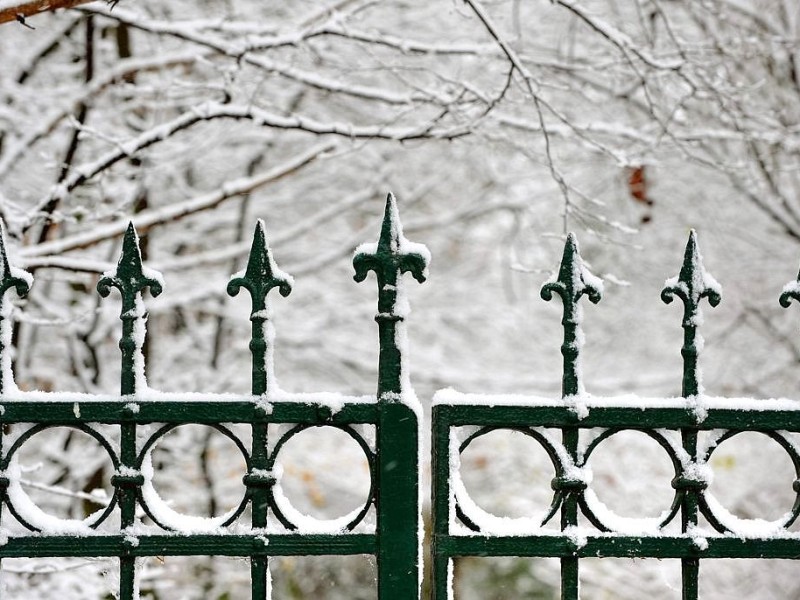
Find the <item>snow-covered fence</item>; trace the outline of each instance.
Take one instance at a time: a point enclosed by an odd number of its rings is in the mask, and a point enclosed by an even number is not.
[[[144,376],[145,311],[142,293],[160,294],[164,285],[159,274],[144,267],[134,226],[126,231],[118,267],[101,278],[96,288],[104,298],[116,287],[122,298],[120,395],[24,392],[14,386],[10,357],[11,307],[4,294],[12,288],[24,297],[33,281],[28,274],[9,265],[0,235],[0,425],[0,557],[119,557],[119,598],[137,598],[137,559],[154,556],[209,555],[247,557],[251,564],[252,599],[270,598],[269,557],[297,555],[374,555],[377,559],[379,600],[412,600],[421,594],[420,443],[421,410],[407,379],[404,320],[408,307],[401,287],[404,272],[424,282],[429,257],[426,248],[404,239],[394,198],[389,196],[378,242],[359,246],[353,260],[357,282],[373,271],[377,277],[379,345],[377,394],[354,398],[332,393],[290,394],[275,384],[272,356],[274,336],[267,294],[274,288],[287,297],[293,280],[274,263],[261,221],[256,228],[247,268],[231,278],[227,292],[234,296],[244,287],[251,295],[252,394],[166,394],[148,388]],[[679,276],[667,281],[661,298],[669,304],[676,296],[683,302],[683,381],[681,398],[596,397],[585,394],[581,379],[581,296],[599,302],[603,284],[583,266],[574,236],[568,235],[559,273],[542,287],[542,298],[562,297],[564,326],[562,399],[474,395],[445,390],[436,394],[432,410],[432,589],[435,600],[452,598],[453,559],[467,556],[531,556],[560,558],[562,599],[579,598],[579,561],[585,557],[628,557],[681,559],[684,599],[697,599],[701,558],[800,558],[800,535],[792,529],[800,514],[800,450],[794,438],[800,430],[800,407],[798,401],[717,398],[704,395],[697,361],[702,350],[700,301],[706,297],[713,307],[722,299],[718,284],[705,270],[692,231]],[[225,514],[208,519],[180,514],[159,496],[154,483],[153,451],[166,434],[187,423],[211,427],[233,443],[246,463],[241,502]],[[330,425],[352,438],[365,454],[372,485],[364,504],[339,519],[323,521],[301,514],[284,495],[277,461],[287,442],[302,431]],[[95,439],[113,465],[113,494],[100,510],[83,519],[59,519],[41,510],[27,494],[18,457],[31,438],[54,427],[75,429]],[[489,514],[470,498],[460,475],[460,457],[474,441],[495,430],[514,430],[538,442],[549,457],[555,472],[549,509],[536,518],[509,519]],[[774,521],[738,518],[707,490],[713,474],[709,461],[718,445],[743,432],[760,432],[783,448],[793,462],[795,502],[785,515]],[[666,452],[674,472],[672,504],[660,516],[649,518],[621,518],[601,502],[591,484],[591,458],[604,441],[627,429],[645,433]],[[784,288],[779,301],[784,307],[800,299],[800,276]],[[270,424],[284,427],[276,439],[269,441]],[[235,426],[250,428],[245,440]]]
[[[147,389],[144,373],[145,311],[142,294],[146,288],[156,297],[164,286],[159,274],[143,266],[137,234],[132,225],[126,231],[118,267],[101,278],[96,289],[104,298],[116,287],[122,297],[121,377],[120,396],[18,391],[13,382],[10,354],[10,303],[3,297],[0,345],[0,494],[3,512],[0,557],[119,557],[119,599],[137,598],[137,558],[157,556],[206,555],[250,557],[253,600],[270,597],[269,557],[299,555],[375,555],[378,563],[378,595],[382,600],[418,598],[420,586],[419,445],[420,410],[404,369],[404,319],[407,308],[402,294],[401,275],[408,271],[420,282],[424,281],[429,257],[426,248],[403,238],[394,198],[389,196],[378,243],[359,246],[353,261],[358,282],[374,270],[378,281],[378,323],[380,342],[377,395],[350,397],[334,394],[289,394],[275,386],[272,358],[273,336],[267,293],[274,287],[287,297],[293,280],[276,266],[265,238],[263,223],[258,224],[246,270],[234,275],[227,289],[234,296],[244,287],[252,298],[252,395],[167,394]],[[235,443],[247,466],[240,505],[215,519],[179,514],[160,498],[153,484],[152,450],[167,433],[187,423],[211,427]],[[95,438],[114,465],[114,493],[104,508],[82,520],[57,519],[41,510],[25,492],[17,456],[29,438],[53,427],[73,428]],[[282,492],[276,459],[287,441],[306,429],[322,425],[338,428],[355,440],[367,456],[372,488],[364,505],[340,519],[323,521],[307,517],[294,508]],[[21,297],[28,293],[33,278],[10,265],[0,236],[0,295],[13,287]],[[267,443],[269,424],[291,425],[274,444]],[[234,432],[232,424],[246,424],[252,432],[250,446]],[[249,526],[240,519],[248,508],[251,515]],[[154,433],[142,427],[161,423]]]
[[[560,400],[521,396],[493,396],[442,391],[436,394],[432,411],[433,584],[435,600],[452,598],[453,558],[469,556],[558,557],[561,562],[561,599],[579,598],[579,559],[589,557],[674,558],[682,562],[682,593],[685,600],[697,599],[700,560],[706,558],[800,558],[800,535],[790,529],[800,515],[800,449],[793,437],[800,429],[800,402],[792,400],[758,400],[709,397],[703,394],[698,359],[704,344],[697,328],[703,323],[699,303],[705,297],[713,307],[722,299],[718,283],[704,270],[694,231],[690,233],[680,275],[667,281],[661,297],[668,304],[677,296],[684,304],[683,382],[681,398],[594,397],[584,394],[579,359],[582,343],[580,297],[586,294],[594,304],[600,300],[603,284],[583,266],[574,236],[568,236],[558,276],[543,286],[541,294],[545,301],[557,293],[563,301],[564,326],[562,396]],[[460,457],[475,440],[495,430],[513,430],[536,440],[545,450],[555,470],[550,508],[538,517],[510,520],[486,512],[470,499],[460,474]],[[741,432],[758,432],[775,441],[787,452],[794,466],[795,480],[786,482],[795,492],[795,503],[779,520],[743,519],[731,514],[707,489],[713,475],[709,460],[718,445]],[[669,508],[656,518],[621,518],[601,502],[591,486],[591,455],[605,440],[627,429],[642,432],[657,442],[667,454],[674,470],[674,496]],[[800,301],[800,278],[786,285],[779,299],[786,308],[792,299]],[[651,476],[627,473],[622,477]]]

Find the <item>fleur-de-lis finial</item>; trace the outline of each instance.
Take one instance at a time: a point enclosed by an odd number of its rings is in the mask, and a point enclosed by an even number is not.
[[[697,243],[696,231],[691,230],[685,251],[682,267],[678,277],[667,280],[661,294],[662,300],[667,304],[671,303],[676,296],[682,300],[684,308],[682,325],[684,329],[684,342],[681,352],[684,359],[684,371],[682,393],[685,398],[701,393],[702,389],[697,363],[702,343],[696,332],[703,320],[699,302],[705,297],[713,308],[721,302],[721,288],[714,278],[705,271]]]
[[[120,292],[123,302],[123,314],[135,304],[137,296],[149,287],[151,296],[156,297],[162,293],[163,289],[160,276],[143,266],[138,235],[132,222],[130,222],[124,236],[122,248],[116,271],[115,273],[105,273],[97,285],[98,292],[103,298],[108,297],[112,288],[117,288]]]
[[[552,293],[556,293],[561,297],[565,304],[575,305],[582,295],[586,294],[591,302],[596,304],[601,300],[603,287],[601,281],[585,269],[574,233],[568,233],[557,279],[544,284],[540,292],[543,299],[547,301],[552,300]]]
[[[247,266],[244,272],[236,273],[227,285],[228,295],[237,296],[241,288],[245,288],[250,294],[252,307],[251,317],[252,327],[252,335],[250,346],[253,358],[252,392],[255,396],[265,394],[274,378],[273,372],[272,351],[274,332],[270,322],[268,295],[271,289],[277,287],[283,297],[288,296],[292,290],[293,278],[277,267],[266,239],[264,221],[258,220],[256,227]]]
[[[407,308],[404,303],[398,302],[398,291],[401,284],[401,274],[408,272],[420,283],[426,280],[427,272],[430,256],[425,246],[409,242],[403,235],[395,197],[390,193],[387,197],[381,231],[378,242],[360,245],[356,250],[353,260],[355,272],[354,279],[358,282],[364,281],[371,270],[376,274],[378,285],[378,313],[375,318],[379,325],[380,341],[379,376],[379,397],[400,393],[404,384],[404,372],[402,363],[403,349],[396,343],[395,326],[404,319]]]
[[[278,287],[281,295],[285,297],[289,295],[292,289],[293,278],[277,267],[266,239],[264,221],[259,219],[256,226],[247,266],[244,272],[234,275],[228,284],[227,289],[229,295],[236,296],[242,287],[248,290],[252,300],[253,312],[265,309],[267,296],[271,289]]]
[[[142,353],[142,347],[144,343],[145,325],[147,314],[141,301],[141,293],[149,287],[151,296],[156,297],[162,293],[163,287],[160,274],[143,266],[138,235],[132,223],[130,223],[124,236],[122,248],[116,271],[107,273],[98,281],[97,290],[102,298],[108,297],[112,288],[118,288],[122,299],[120,318],[123,324],[122,336],[119,343],[122,354],[121,385],[121,395],[133,394],[146,385],[144,374],[144,359]]]
[[[601,280],[593,275],[586,269],[580,256],[577,241],[573,233],[568,233],[557,278],[544,284],[541,289],[540,294],[545,301],[550,301],[555,293],[561,297],[563,306],[564,341],[561,350],[564,360],[564,366],[562,382],[562,396],[570,396],[582,393],[582,384],[580,379],[579,362],[581,339],[579,332],[581,316],[579,300],[585,294],[594,305],[601,300],[603,286]]]
[[[716,280],[705,271],[697,243],[697,236],[695,230],[691,230],[685,250],[683,262],[679,276],[667,281],[661,293],[662,300],[669,305],[676,295],[684,302],[684,326],[691,326],[698,325],[698,316],[700,312],[700,300],[707,297],[711,307],[716,307],[721,300],[720,288]]]
[[[396,308],[396,289],[392,289],[397,283],[399,275],[408,272],[421,284],[426,280],[429,256],[423,247],[418,244],[412,244],[406,240],[403,234],[395,197],[390,193],[387,197],[380,235],[377,244],[364,244],[357,249],[353,259],[353,264],[355,271],[354,279],[358,282],[364,281],[369,271],[373,271],[377,277],[379,289],[379,311],[391,314]]]
[[[6,330],[10,325],[9,320],[11,305],[5,298],[5,294],[9,289],[14,288],[17,295],[21,298],[27,297],[33,280],[31,275],[26,271],[10,266],[5,247],[5,233],[3,225],[0,221],[0,268],[2,272],[0,276],[0,324],[0,394],[6,391],[6,384],[13,383],[4,381],[5,374],[10,372],[11,357],[5,342],[11,338],[6,334]]]

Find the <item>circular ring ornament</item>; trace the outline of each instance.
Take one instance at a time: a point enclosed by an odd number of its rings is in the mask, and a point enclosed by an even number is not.
[[[583,513],[593,525],[602,531],[633,535],[657,533],[674,519],[678,513],[684,493],[676,488],[670,507],[658,516],[642,518],[623,517],[615,513],[603,503],[592,489],[588,488],[581,496],[579,502]],[[611,428],[605,430],[590,442],[584,454],[582,468],[586,465],[592,453],[602,442],[619,433],[626,431],[633,431],[643,433],[655,441],[666,451],[675,472],[675,482],[682,472],[679,454],[681,450],[673,445],[668,438],[656,430],[632,428]]]
[[[275,474],[275,483],[270,489],[270,505],[277,519],[288,530],[306,533],[337,533],[343,531],[351,531],[364,519],[375,500],[376,456],[363,436],[351,426],[336,426],[325,424],[297,424],[280,437],[269,459],[269,470]],[[370,479],[370,486],[364,505],[343,516],[333,519],[320,519],[304,514],[293,506],[284,493],[280,483],[282,474],[276,463],[280,451],[289,440],[303,431],[316,427],[331,427],[345,433],[354,440],[363,451],[368,463]]]
[[[165,424],[152,435],[142,449],[137,460],[137,467],[143,477],[143,482],[138,493],[140,502],[146,514],[162,529],[184,533],[211,533],[230,525],[237,520],[245,509],[250,499],[247,491],[238,505],[222,515],[214,517],[204,517],[183,514],[174,510],[162,499],[153,485],[154,471],[152,463],[152,452],[159,441],[176,428],[187,425],[200,425],[210,427],[231,440],[243,456],[248,473],[251,469],[251,461],[249,453],[239,438],[230,429],[218,424],[192,423]]]
[[[725,441],[741,433],[758,433],[766,436],[778,443],[788,454],[795,470],[795,479],[791,485],[796,495],[792,508],[781,518],[771,521],[760,519],[743,519],[731,513],[719,503],[711,493],[704,489],[700,496],[700,509],[714,529],[721,533],[732,533],[736,535],[745,536],[761,537],[784,531],[794,523],[800,514],[800,453],[796,445],[788,436],[787,432],[775,431],[726,430],[721,432],[717,437],[709,441],[709,446],[703,458],[704,462],[708,463],[714,451]]]
[[[116,487],[107,505],[84,519],[63,519],[49,514],[40,509],[23,489],[21,482],[21,470],[14,456],[29,439],[45,430],[60,427],[74,429],[92,437],[108,454],[115,471],[119,470],[119,460],[113,448],[106,438],[98,432],[85,425],[79,424],[59,425],[41,424],[28,429],[16,440],[7,453],[0,466],[5,476],[1,481],[5,488],[5,502],[15,519],[29,530],[40,532],[45,531],[50,534],[87,534],[104,522],[115,508],[118,498]]]
[[[475,532],[501,534],[520,534],[520,532],[534,532],[549,522],[557,512],[569,489],[572,478],[567,477],[567,471],[564,466],[569,460],[562,445],[548,436],[543,430],[527,427],[508,427],[486,426],[478,429],[469,435],[462,443],[458,444],[457,439],[453,435],[450,450],[451,462],[450,472],[451,492],[455,499],[455,511],[458,518],[467,528]],[[474,502],[467,491],[460,476],[457,475],[460,464],[460,456],[474,440],[495,431],[515,431],[533,439],[545,450],[553,465],[556,475],[552,484],[554,491],[553,498],[543,517],[525,517],[517,518],[497,516],[483,509]]]

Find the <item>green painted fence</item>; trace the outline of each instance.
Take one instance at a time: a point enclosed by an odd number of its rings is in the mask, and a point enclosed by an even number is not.
[[[404,364],[404,312],[398,294],[404,272],[423,282],[429,258],[424,248],[404,239],[393,196],[389,196],[378,243],[361,246],[353,260],[357,282],[374,272],[378,283],[379,364],[377,393],[368,400],[338,396],[336,411],[325,402],[276,390],[272,364],[273,338],[268,295],[274,287],[285,297],[291,292],[291,279],[275,265],[261,223],[257,226],[247,267],[229,282],[228,293],[235,296],[243,287],[252,297],[252,394],[245,396],[157,394],[145,388],[143,359],[146,313],[141,293],[161,294],[160,276],[144,267],[133,225],[126,232],[117,271],[100,279],[97,292],[107,298],[115,287],[121,296],[121,383],[119,396],[57,393],[18,392],[10,379],[10,307],[4,293],[12,288],[23,297],[33,282],[27,274],[10,266],[0,237],[1,296],[0,327],[0,488],[3,520],[12,516],[31,533],[3,537],[0,557],[119,557],[121,600],[137,597],[137,558],[174,555],[216,555],[249,557],[253,600],[270,598],[269,559],[276,556],[368,554],[377,557],[379,600],[410,600],[421,597],[420,449],[420,409],[413,397]],[[568,236],[557,278],[545,284],[540,295],[547,301],[557,294],[563,302],[563,399],[486,397],[444,391],[437,394],[432,409],[432,593],[435,600],[451,599],[453,559],[470,556],[514,556],[555,557],[561,560],[561,598],[578,599],[580,558],[588,557],[670,558],[682,561],[683,599],[696,599],[701,558],[800,558],[800,536],[787,531],[800,514],[800,453],[790,434],[800,431],[800,401],[766,401],[761,404],[702,396],[698,364],[702,343],[698,331],[702,298],[714,306],[721,300],[717,284],[704,270],[692,232],[679,276],[669,281],[661,297],[667,304],[677,297],[684,303],[683,398],[663,399],[649,406],[629,399],[583,396],[580,368],[582,295],[597,304],[603,286],[582,264],[574,236]],[[207,531],[188,530],[150,505],[142,490],[150,482],[149,453],[163,436],[184,423],[209,426],[231,439],[247,464],[241,504]],[[340,532],[316,533],[293,521],[275,498],[275,461],[285,443],[297,433],[318,426],[333,426],[352,436],[366,454],[371,476],[371,491],[365,505]],[[469,510],[458,485],[459,457],[474,440],[497,429],[515,430],[539,442],[555,466],[550,510],[534,530],[495,531]],[[91,436],[101,445],[114,465],[114,494],[108,506],[83,522],[64,522],[60,528],[38,518],[22,491],[14,457],[31,437],[51,427],[73,428]],[[767,531],[744,530],[708,500],[708,463],[716,445],[744,431],[760,432],[780,444],[794,463],[796,500],[790,512]],[[624,430],[642,431],[664,448],[674,468],[674,497],[667,515],[632,534],[628,524],[599,511],[587,493],[590,456],[603,441]],[[800,282],[787,285],[779,300],[783,306],[800,299]],[[246,424],[253,432],[249,448],[227,424]],[[244,534],[229,528],[249,508],[252,521]],[[268,442],[269,424],[291,425],[272,446]],[[698,446],[698,432],[714,430],[716,444]],[[3,434],[12,423],[28,427],[4,443]],[[375,445],[367,442],[357,426],[374,426]],[[136,428],[160,424],[150,436],[140,440]],[[112,517],[120,519],[117,532],[98,529]],[[376,513],[374,530],[362,525],[369,511]],[[140,510],[160,529],[141,527]],[[561,517],[557,528],[544,528],[556,515]],[[679,533],[665,533],[671,523],[679,523]],[[118,436],[107,436],[108,427],[118,428]]]
[[[229,281],[228,293],[235,296],[243,287],[252,297],[252,395],[239,398],[205,395],[201,399],[149,393],[144,382],[143,354],[146,314],[141,296],[147,287],[154,297],[162,292],[160,277],[143,266],[137,236],[132,224],[127,230],[116,272],[102,277],[96,289],[105,298],[116,288],[121,296],[122,335],[119,344],[122,357],[120,395],[115,397],[70,394],[42,395],[18,392],[8,378],[10,374],[8,304],[2,313],[1,380],[0,423],[31,425],[8,447],[2,446],[0,488],[4,510],[9,512],[32,533],[8,538],[0,546],[0,557],[119,557],[120,580],[119,597],[124,600],[137,597],[136,560],[141,557],[180,555],[224,555],[250,558],[253,600],[270,597],[269,557],[297,555],[375,555],[378,567],[378,596],[383,600],[419,597],[420,578],[419,511],[419,412],[409,398],[400,345],[404,316],[396,297],[402,273],[408,272],[422,282],[428,258],[403,239],[394,198],[389,197],[378,244],[364,246],[353,260],[358,282],[374,270],[379,284],[377,321],[380,339],[377,394],[372,400],[338,397],[339,409],[273,390],[272,340],[268,294],[275,287],[285,297],[291,292],[291,278],[277,268],[265,239],[263,222],[257,226],[246,270]],[[149,452],[163,436],[183,424],[210,425],[235,443],[247,464],[241,505],[211,532],[182,532],[181,522],[167,522],[142,495]],[[273,467],[281,448],[292,436],[308,428],[323,425],[340,428],[357,441],[366,454],[371,473],[372,490],[365,506],[339,534],[307,533],[285,513],[275,499]],[[74,428],[94,437],[107,452],[115,468],[113,497],[107,509],[90,517],[88,523],[68,523],[70,531],[60,532],[30,516],[12,459],[30,437],[50,427]],[[27,294],[32,278],[10,266],[0,243],[1,294],[13,287],[20,296]],[[247,534],[227,534],[224,529],[238,519],[249,505],[253,525]],[[270,450],[267,437],[269,424],[295,424]],[[165,533],[142,533],[136,517],[139,506]],[[249,424],[253,441],[249,449],[226,424]],[[120,528],[114,535],[93,531],[119,510]],[[137,441],[137,426],[154,423],[163,424],[149,439]],[[376,511],[373,532],[353,533],[371,509]],[[374,451],[354,425],[367,424],[375,428]],[[106,438],[95,424],[119,426],[119,443]],[[267,524],[271,513],[286,532],[275,533]]]
[[[668,281],[661,298],[668,304],[677,296],[683,303],[683,398],[633,402],[624,398],[581,397],[580,350],[582,344],[580,298],[585,295],[596,304],[601,298],[601,285],[583,266],[574,236],[568,236],[557,279],[544,285],[540,293],[545,301],[557,294],[562,299],[564,327],[562,400],[521,399],[438,392],[432,411],[433,509],[433,599],[450,599],[453,558],[469,556],[557,557],[561,563],[561,599],[572,600],[579,598],[579,562],[586,557],[674,558],[682,561],[682,599],[698,599],[699,566],[702,558],[777,558],[800,559],[800,536],[787,532],[800,513],[800,453],[790,434],[800,431],[800,402],[731,400],[701,396],[698,360],[703,345],[698,332],[701,301],[705,297],[713,307],[722,300],[716,282],[705,272],[697,246],[696,234],[691,232],[679,276]],[[553,495],[549,510],[535,531],[493,532],[465,509],[454,484],[460,456],[474,440],[499,428],[523,433],[541,444],[552,462],[556,475],[551,484]],[[758,532],[722,513],[707,497],[709,458],[718,444],[744,431],[760,432],[777,442],[790,456],[797,479],[788,482],[797,496],[787,516]],[[589,501],[587,471],[593,451],[606,439],[624,430],[641,431],[653,439],[666,451],[674,469],[674,497],[668,514],[632,535],[628,530],[642,523],[611,518]],[[792,281],[779,298],[785,308],[791,299],[800,300],[799,286]],[[715,443],[698,452],[698,432],[715,430]],[[682,533],[668,534],[663,530],[677,519]],[[561,524],[554,532],[543,527],[559,514]],[[701,514],[709,527],[698,529]],[[470,432],[459,440],[460,427]],[[582,435],[590,442],[581,447]],[[677,444],[670,432],[679,433]]]

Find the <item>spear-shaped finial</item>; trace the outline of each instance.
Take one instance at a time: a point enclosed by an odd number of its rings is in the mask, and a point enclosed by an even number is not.
[[[133,304],[139,294],[149,287],[152,296],[157,297],[163,290],[163,283],[159,274],[144,267],[141,255],[139,238],[136,229],[131,221],[124,235],[122,248],[116,271],[112,273],[107,271],[97,284],[98,293],[104,298],[110,294],[111,288],[117,288],[120,292],[123,299],[123,313],[127,304]]]
[[[705,271],[697,243],[696,231],[691,230],[686,247],[682,266],[679,276],[667,280],[661,294],[662,300],[669,305],[676,296],[682,300],[684,308],[682,325],[684,329],[684,342],[681,352],[684,359],[684,369],[682,391],[684,397],[694,396],[702,392],[698,365],[698,358],[702,345],[702,340],[696,330],[703,323],[700,302],[705,297],[713,308],[721,302],[721,288],[714,278]]]
[[[143,347],[147,314],[141,302],[141,294],[146,288],[150,289],[151,296],[156,297],[162,293],[163,282],[160,274],[143,266],[138,235],[132,221],[126,231],[118,264],[115,272],[108,272],[98,281],[97,290],[102,298],[108,297],[112,288],[117,288],[121,294],[122,302],[120,317],[123,323],[123,330],[119,345],[122,352],[121,395],[133,394],[146,384],[144,377],[144,359],[141,351]]]
[[[287,297],[292,290],[293,278],[277,267],[266,239],[264,221],[259,219],[256,226],[247,266],[244,272],[236,273],[227,285],[228,295],[237,296],[241,288],[245,288],[251,295],[252,309],[251,315],[252,331],[250,346],[253,358],[252,394],[257,395],[265,394],[274,380],[272,354],[274,331],[270,322],[268,294],[271,289],[278,287],[281,295]]]
[[[581,310],[579,299],[585,294],[593,304],[597,304],[602,297],[603,282],[589,272],[584,265],[579,253],[578,244],[574,234],[568,233],[557,279],[544,283],[539,294],[546,301],[551,301],[554,292],[561,297],[563,306],[564,339],[561,349],[564,360],[562,383],[562,395],[566,397],[582,393],[583,389],[579,365],[579,357],[582,340],[580,333]]]
[[[396,324],[404,319],[407,308],[398,298],[402,274],[408,272],[420,283],[425,281],[430,260],[430,254],[424,245],[409,242],[403,235],[395,196],[390,193],[387,197],[380,236],[377,243],[363,244],[356,249],[353,260],[355,272],[354,279],[358,282],[364,281],[370,270],[376,274],[378,285],[378,313],[375,318],[379,325],[380,345],[379,374],[379,397],[383,397],[384,393],[400,394],[403,381],[402,350],[398,345],[395,333]]]
[[[364,281],[369,271],[375,271],[379,284],[379,291],[399,274],[410,272],[418,282],[423,283],[427,275],[427,269],[430,258],[428,251],[424,246],[408,242],[403,235],[396,199],[390,192],[387,197],[380,235],[377,244],[363,244],[357,248],[353,260],[355,271],[354,279],[358,282]]]
[[[9,322],[11,310],[11,304],[5,300],[5,294],[10,289],[14,287],[16,294],[23,299],[28,293],[33,280],[29,273],[20,269],[10,266],[5,247],[5,233],[3,224],[0,222],[0,276],[0,395],[6,391],[6,384],[13,384],[11,369],[11,361],[10,350],[12,329]]]

